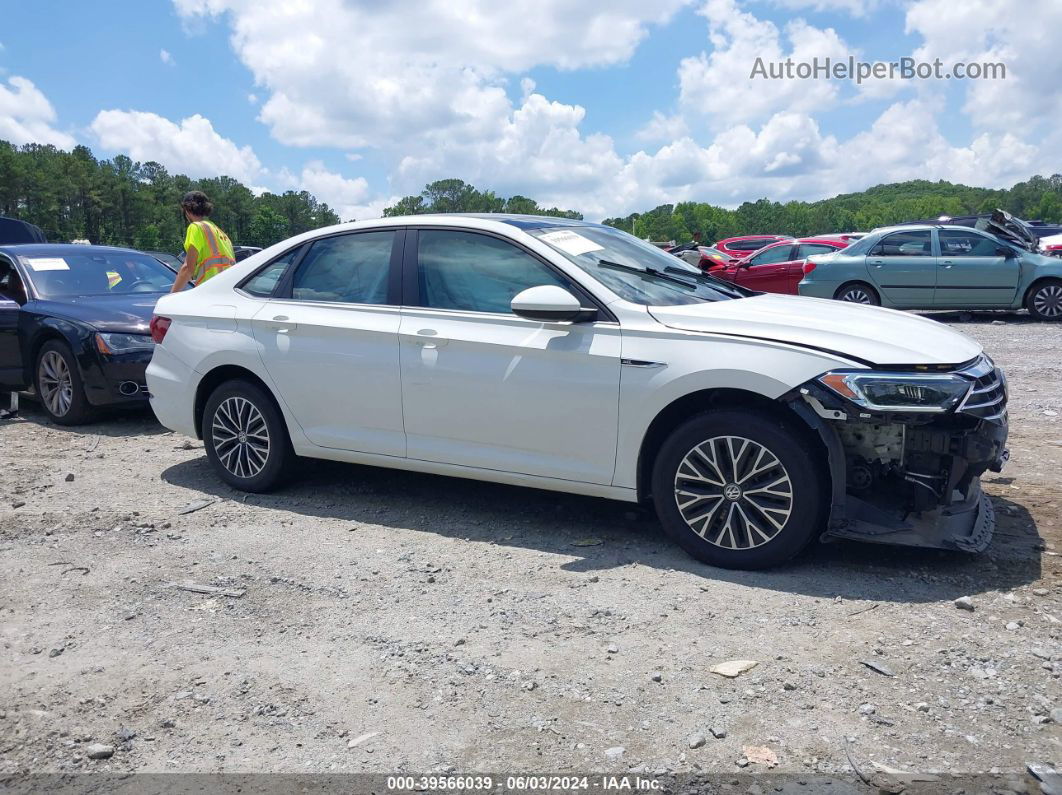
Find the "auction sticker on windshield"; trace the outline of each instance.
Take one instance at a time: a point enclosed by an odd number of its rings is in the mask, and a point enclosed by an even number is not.
[[[542,234],[540,239],[568,254],[575,256],[603,249],[602,246],[575,232],[564,230]]]
[[[24,258],[24,261],[35,271],[54,271],[69,270],[69,266],[64,258],[46,257],[40,258]]]

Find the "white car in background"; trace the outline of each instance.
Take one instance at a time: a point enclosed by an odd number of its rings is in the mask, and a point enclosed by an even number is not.
[[[284,486],[299,455],[578,493],[631,502],[652,501],[664,529],[697,559],[725,567],[758,568],[785,562],[819,536],[977,551],[988,545],[994,520],[978,476],[1003,465],[1007,432],[1005,380],[975,341],[931,320],[877,308],[807,298],[758,294],[711,277],[644,242],[607,226],[547,217],[488,215],[427,215],[347,224],[306,233],[253,256],[193,290],[160,299],[152,325],[156,348],[147,375],[153,409],[164,426],[204,440],[207,456],[221,478],[235,488],[258,492]]]

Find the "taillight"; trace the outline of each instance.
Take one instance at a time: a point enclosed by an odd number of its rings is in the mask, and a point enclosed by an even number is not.
[[[811,273],[817,267],[816,263],[806,260],[805,260],[802,267],[802,271],[804,275]]]
[[[171,319],[163,316],[153,315],[150,324],[150,331],[152,339],[157,345],[162,343],[171,324]]]

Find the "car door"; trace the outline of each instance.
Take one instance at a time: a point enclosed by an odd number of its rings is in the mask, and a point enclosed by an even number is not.
[[[409,458],[597,484],[611,484],[614,471],[617,434],[621,336],[618,325],[605,319],[584,323],[540,322],[513,315],[509,303],[517,293],[534,286],[558,285],[577,295],[586,307],[595,305],[590,297],[552,266],[511,241],[484,233],[454,229],[424,228],[408,234],[404,282],[408,290],[401,323],[402,400]]]
[[[1008,306],[1014,301],[1020,278],[1020,260],[1012,250],[999,241],[971,229],[939,229],[938,234],[940,254],[937,260],[937,282],[935,305],[945,307],[975,307]],[[1011,252],[1014,256],[1004,256],[998,253],[1001,249]]]
[[[882,296],[895,306],[914,308],[927,308],[933,306],[937,275],[936,259],[933,253],[931,229],[898,231],[886,235],[872,247],[866,258],[867,272]]]
[[[398,337],[400,319],[398,281],[404,230],[394,228],[341,234],[320,238],[301,249],[272,296],[254,316],[252,327],[264,364],[280,395],[309,440],[322,447],[401,457],[405,455],[405,437],[402,422]],[[259,275],[266,284],[276,277],[267,266]]]
[[[26,299],[25,289],[19,275],[10,261],[0,257],[0,390],[21,390],[28,386],[24,377],[24,365],[18,331],[22,304]]]
[[[733,280],[739,284],[754,290],[775,293],[795,292],[795,287],[790,291],[788,283],[788,268],[795,256],[796,246],[789,243],[781,243],[767,248],[757,253],[747,261],[740,264],[735,272]]]

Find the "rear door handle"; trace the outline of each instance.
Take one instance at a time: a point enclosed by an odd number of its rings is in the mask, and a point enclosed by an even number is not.
[[[942,261],[941,266],[947,268],[951,268],[953,265],[953,261],[949,260],[946,260]]]
[[[422,329],[413,334],[408,334],[403,336],[407,341],[426,349],[434,349],[445,346],[449,340],[438,336],[438,332],[433,329]]]
[[[884,263],[882,260],[871,260],[870,263],[871,264],[878,268],[882,267]]]

